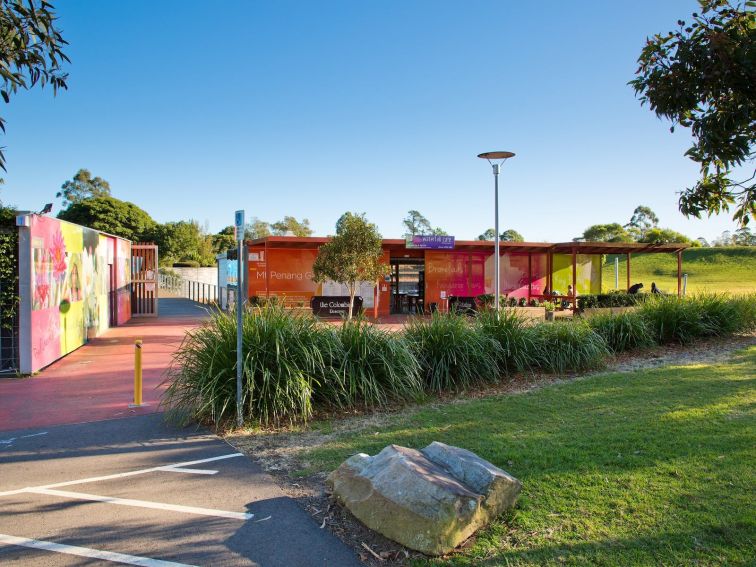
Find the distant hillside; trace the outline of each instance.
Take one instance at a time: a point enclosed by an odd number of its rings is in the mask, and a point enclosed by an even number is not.
[[[751,292],[756,291],[756,247],[716,247],[714,248],[694,248],[686,250],[683,254],[683,272],[688,274],[688,292],[709,291]],[[676,275],[677,271],[676,254],[638,254],[631,257],[631,283],[643,282],[645,291],[650,290],[651,282],[655,282],[660,289],[667,292],[676,292],[677,286]],[[614,255],[606,255],[603,267],[602,289],[606,291],[614,289],[615,284],[614,267]],[[619,255],[619,288],[624,289],[626,281],[626,259],[624,255]]]

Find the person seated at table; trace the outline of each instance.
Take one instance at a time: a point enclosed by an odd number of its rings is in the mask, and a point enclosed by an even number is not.
[[[655,282],[652,282],[651,285],[651,293],[654,294],[663,294],[663,292],[656,286]]]
[[[639,290],[643,288],[643,283],[636,283],[628,289],[628,294],[636,294],[640,291]]]
[[[571,299],[563,299],[562,302],[562,308],[565,309],[569,308]],[[573,293],[573,289],[572,285],[568,285],[567,297],[572,298],[574,297]]]

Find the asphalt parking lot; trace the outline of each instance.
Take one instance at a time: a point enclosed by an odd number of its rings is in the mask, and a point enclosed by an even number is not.
[[[288,498],[258,466],[217,437],[202,429],[175,429],[164,424],[160,413],[130,418],[0,433],[0,565],[100,565],[108,562],[156,567],[173,565],[354,566],[361,565],[353,552],[309,517],[292,499]]]

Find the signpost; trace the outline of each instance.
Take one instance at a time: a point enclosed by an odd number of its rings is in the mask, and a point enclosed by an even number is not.
[[[235,213],[235,232],[237,243],[237,277],[236,300],[237,332],[237,336],[236,353],[237,357],[236,364],[236,398],[237,426],[242,428],[243,422],[242,393],[243,363],[243,355],[242,351],[243,343],[242,329],[243,309],[243,300],[242,295],[244,275],[243,254],[245,223],[245,214],[244,210],[237,210]]]

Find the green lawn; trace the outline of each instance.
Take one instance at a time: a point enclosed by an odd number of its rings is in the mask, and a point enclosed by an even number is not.
[[[695,248],[687,250],[683,253],[683,273],[688,273],[688,291],[728,291],[736,293],[756,291],[756,247],[722,247],[720,248]],[[651,282],[655,282],[664,292],[677,293],[677,263],[675,254],[638,254],[631,258],[631,283],[643,282],[645,292],[650,290]],[[602,289],[606,291],[614,289],[615,284],[614,265],[614,255],[607,255],[603,267]],[[626,257],[620,254],[619,278],[620,288],[624,290],[626,283]]]
[[[576,381],[549,386],[528,393],[437,405],[395,419],[378,429],[343,435],[305,454],[312,471],[329,471],[355,451],[374,454],[390,442],[419,448],[434,440],[468,448],[523,480],[523,493],[514,512],[482,531],[468,550],[433,565],[753,565],[756,540],[756,347],[750,347],[725,364],[681,366],[624,374],[603,374]]]

